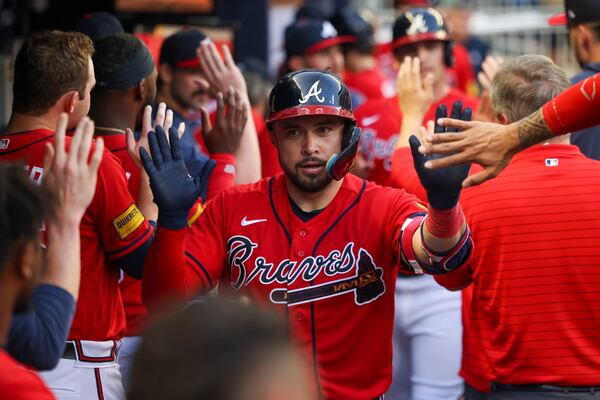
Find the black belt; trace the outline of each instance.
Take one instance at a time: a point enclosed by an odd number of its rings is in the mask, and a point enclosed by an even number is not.
[[[591,394],[600,393],[600,386],[558,386],[543,384],[504,384],[493,382],[491,385],[491,391],[519,391],[542,392],[569,393],[589,393]]]
[[[65,349],[63,353],[62,358],[74,360],[78,359],[77,358],[76,353],[75,346],[72,342],[66,342],[65,345]]]

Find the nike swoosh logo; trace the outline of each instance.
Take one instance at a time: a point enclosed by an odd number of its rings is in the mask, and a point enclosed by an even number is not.
[[[241,222],[241,226],[248,226],[256,223],[265,222],[267,221],[267,219],[263,219],[247,220],[247,219],[246,215],[242,220]]]
[[[376,122],[380,119],[381,115],[380,114],[376,114],[371,116],[365,117],[362,120],[362,125],[364,126],[368,126]]]

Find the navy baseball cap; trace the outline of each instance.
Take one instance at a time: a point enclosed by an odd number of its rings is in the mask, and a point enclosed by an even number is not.
[[[303,19],[296,22],[286,28],[285,35],[285,47],[287,58],[309,54],[319,51],[338,44],[354,42],[356,38],[349,36],[339,36],[337,31],[329,21],[317,19]]]
[[[73,31],[80,32],[91,38],[94,43],[103,38],[112,34],[126,32],[118,18],[111,14],[106,12],[97,12],[84,15],[76,24],[73,29]]]
[[[596,0],[565,0],[565,12],[552,16],[548,21],[550,25],[555,26],[566,25],[569,23],[576,24],[574,25],[585,23],[600,22],[600,3]]]
[[[165,39],[162,45],[159,58],[161,64],[165,63],[169,65],[173,68],[182,69],[188,69],[199,68],[200,64],[196,52],[202,41],[207,40],[207,36],[198,30],[192,29],[177,32]]]

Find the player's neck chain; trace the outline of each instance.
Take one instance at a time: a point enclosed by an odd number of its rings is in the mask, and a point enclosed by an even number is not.
[[[126,134],[126,131],[122,129],[107,127],[95,126],[96,134],[101,136],[104,135],[115,135]]]

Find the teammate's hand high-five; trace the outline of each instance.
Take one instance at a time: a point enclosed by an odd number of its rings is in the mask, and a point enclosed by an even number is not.
[[[419,153],[418,149],[421,144],[418,138],[413,134],[409,139],[415,169],[423,186],[427,192],[429,204],[433,207],[440,209],[449,209],[453,207],[457,204],[461,190],[461,183],[468,175],[470,164],[464,164],[456,166],[452,166],[437,170],[433,170],[425,168],[425,162],[442,157],[436,154],[428,156]],[[429,121],[427,130],[421,126],[422,138],[429,134],[444,135],[458,130],[452,127],[447,128],[440,125],[437,122]],[[472,112],[470,108],[462,109],[462,102],[455,102],[452,107],[450,116],[455,119],[465,121],[470,121]],[[436,109],[436,121],[447,116],[447,111],[446,106],[442,104]]]

